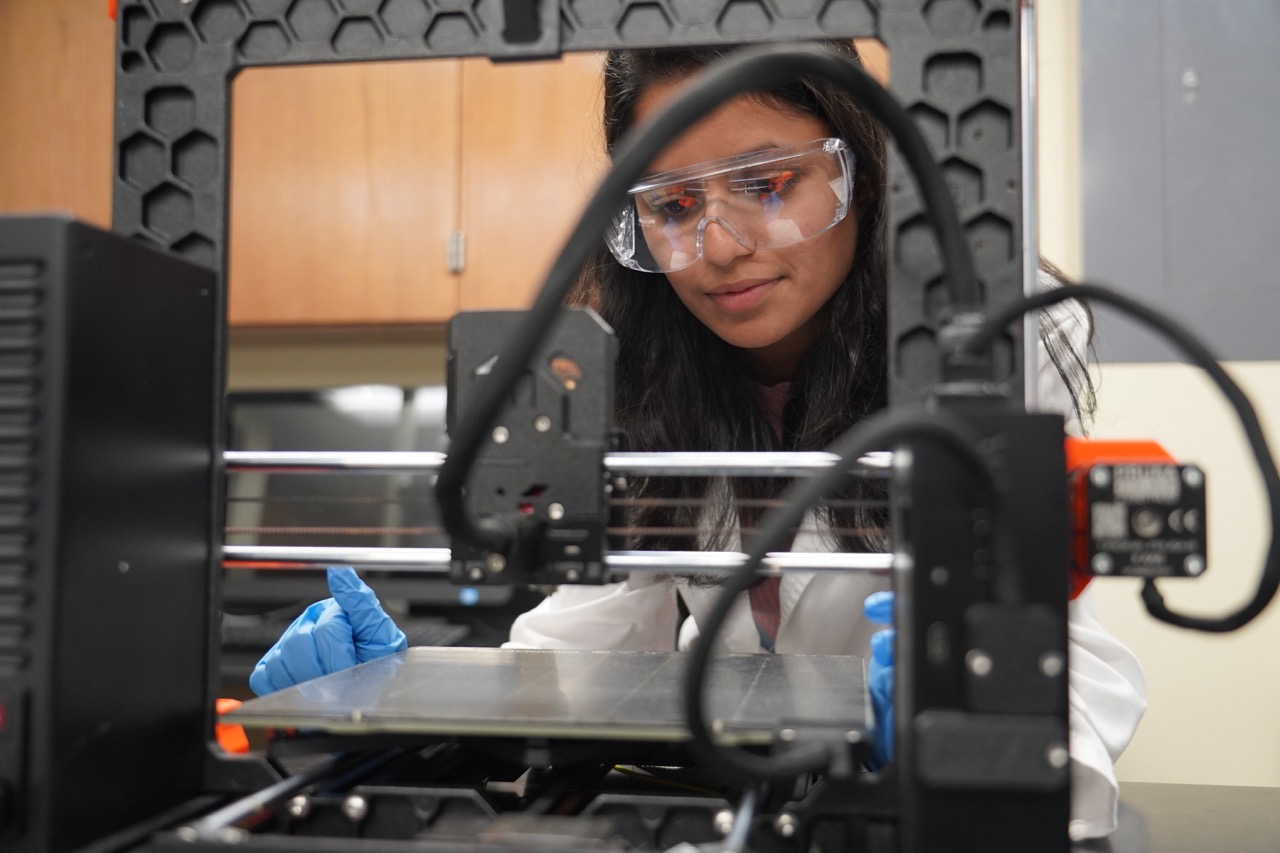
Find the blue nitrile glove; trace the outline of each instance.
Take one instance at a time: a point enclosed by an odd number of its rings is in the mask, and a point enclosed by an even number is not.
[[[328,586],[333,597],[310,605],[286,630],[275,644],[259,661],[249,679],[249,687],[260,696],[327,674],[404,650],[408,645],[406,636],[384,611],[373,590],[362,581],[351,567],[335,567],[327,570]]]
[[[871,656],[867,671],[868,686],[877,728],[877,735],[873,742],[868,768],[876,771],[893,760],[894,721],[893,704],[894,680],[894,651],[895,629],[890,628],[875,633],[871,639]],[[864,611],[869,621],[892,625],[894,609],[894,593],[890,591],[872,593],[864,602]]]

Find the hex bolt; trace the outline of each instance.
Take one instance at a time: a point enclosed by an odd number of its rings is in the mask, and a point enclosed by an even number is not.
[[[500,573],[505,570],[506,564],[505,558],[502,554],[494,552],[487,555],[485,562],[486,566],[490,572],[496,573]]]
[[[557,521],[563,519],[565,513],[565,509],[563,505],[559,503],[551,503],[548,507],[548,516],[550,520]]]
[[[1099,488],[1106,488],[1111,482],[1111,472],[1109,468],[1105,466],[1096,466],[1091,471],[1089,476],[1092,483]]]
[[[1184,568],[1187,573],[1192,576],[1198,576],[1204,572],[1206,567],[1206,562],[1203,556],[1196,554],[1191,554],[1186,557],[1184,561]]]
[[[493,441],[497,444],[504,444],[509,440],[510,436],[509,430],[503,426],[495,426],[491,433]]]
[[[368,802],[363,796],[357,795],[351,795],[344,800],[341,807],[342,812],[351,822],[360,822],[368,815]]]
[[[552,423],[550,417],[544,415],[540,415],[534,418],[533,425],[537,432],[548,432],[551,428]]]
[[[1095,574],[1104,575],[1111,574],[1115,568],[1114,561],[1111,555],[1104,552],[1100,552],[1093,557],[1091,561],[1091,566]]]
[[[735,816],[732,810],[725,809],[717,812],[713,818],[713,828],[715,832],[721,836],[726,836],[731,832]]]
[[[966,662],[970,671],[977,677],[986,677],[992,670],[994,665],[990,656],[982,650],[976,649],[972,649],[966,655]]]

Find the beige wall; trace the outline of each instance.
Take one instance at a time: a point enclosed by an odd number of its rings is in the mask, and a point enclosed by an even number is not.
[[[1275,661],[1275,650],[1280,649],[1280,605],[1274,606],[1241,632],[1222,636],[1194,633],[1159,624],[1144,612],[1135,581],[1096,582],[1103,620],[1142,660],[1149,683],[1150,707],[1140,731],[1117,767],[1121,780],[1280,786],[1280,726],[1274,721],[1280,704],[1280,666]],[[1203,465],[1209,477],[1209,572],[1199,581],[1166,581],[1162,587],[1170,607],[1207,615],[1223,614],[1248,599],[1259,574],[1264,547],[1265,506],[1260,480],[1225,403],[1200,372],[1180,364],[1125,364],[1099,368],[1099,416],[1093,433],[1100,437],[1155,438],[1178,459]],[[1076,275],[1082,268],[1079,131],[1079,51],[1076,0],[1043,0],[1038,4],[1040,68],[1040,235],[1042,252]],[[1273,448],[1280,447],[1280,362],[1231,363],[1227,369],[1253,399]]]

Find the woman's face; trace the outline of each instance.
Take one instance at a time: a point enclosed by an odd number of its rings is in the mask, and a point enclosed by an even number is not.
[[[792,378],[798,363],[824,329],[826,306],[851,270],[857,242],[857,213],[854,209],[837,225],[809,240],[782,248],[747,248],[714,222],[707,223],[701,259],[687,268],[665,275],[681,301],[708,328],[727,343],[743,350],[758,380],[768,385]],[[729,101],[685,133],[655,159],[647,173],[658,173],[745,153],[796,145],[835,135],[825,121],[754,98],[742,97]],[[636,124],[645,121],[679,91],[682,82],[652,86],[639,97],[635,110]]]

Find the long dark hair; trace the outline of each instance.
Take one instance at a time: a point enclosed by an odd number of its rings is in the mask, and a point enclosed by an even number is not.
[[[767,104],[822,120],[850,146],[856,158],[854,197],[858,216],[857,248],[851,270],[826,307],[827,329],[803,359],[790,387],[791,399],[784,412],[781,448],[763,410],[761,393],[739,350],[719,339],[685,308],[663,276],[627,270],[615,261],[603,245],[587,267],[570,301],[595,307],[616,332],[619,344],[617,421],[631,450],[817,450],[825,448],[866,414],[886,406],[887,369],[886,320],[886,160],[884,131],[848,95],[823,79],[807,81],[754,94]],[[759,514],[757,500],[775,498],[786,484],[775,478],[716,480],[685,478],[652,478],[634,483],[631,494],[645,503],[631,514],[636,533],[630,546],[645,549],[726,548],[740,521],[746,529]],[[634,121],[636,101],[650,86],[686,79],[733,48],[614,50],[606,57],[603,126],[610,154]],[[883,522],[882,512],[865,502],[883,496],[875,485],[852,481],[837,509],[822,510],[831,529],[845,548],[884,547],[876,530]],[[850,42],[833,42],[828,45],[858,63],[857,51]],[[687,531],[702,525],[703,534],[693,540]]]

